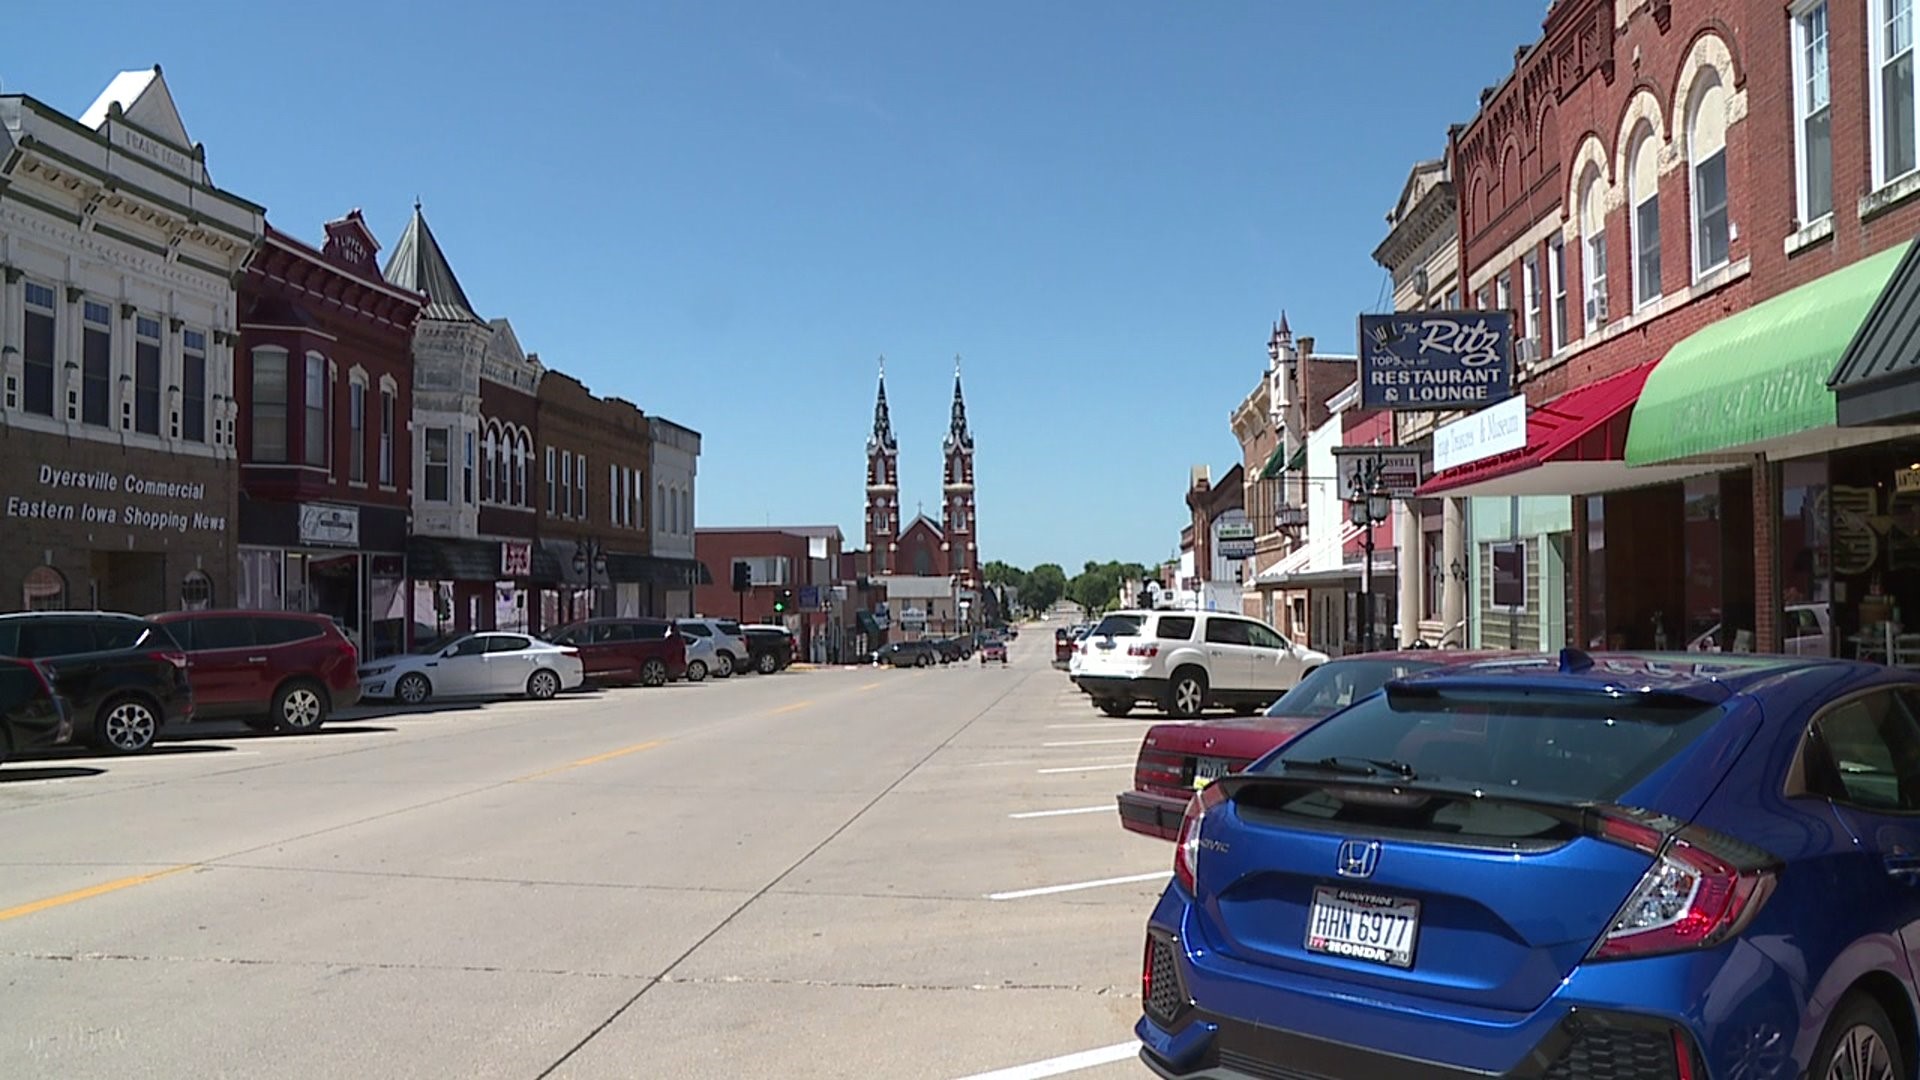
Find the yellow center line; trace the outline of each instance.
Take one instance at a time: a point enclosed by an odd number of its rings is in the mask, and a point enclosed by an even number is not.
[[[791,703],[773,710],[769,715],[775,716],[803,709],[811,706],[814,703],[809,700]]]
[[[882,686],[883,682],[874,682],[859,687],[859,691],[866,691],[876,689]]]
[[[542,778],[563,772],[604,762],[651,749],[663,744],[664,740],[653,740],[587,757],[517,778],[520,783]]]
[[[0,922],[6,921],[144,884],[194,868],[197,864],[185,864],[164,869],[118,879],[0,910]]]

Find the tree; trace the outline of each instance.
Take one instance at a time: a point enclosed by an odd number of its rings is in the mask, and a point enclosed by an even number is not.
[[[1063,568],[1053,563],[1042,563],[1025,575],[1025,580],[1020,589],[1020,600],[1032,610],[1044,612],[1049,609],[1066,594],[1068,584]]]
[[[1102,613],[1113,607],[1118,599],[1121,579],[1120,564],[1112,562],[1104,564],[1090,561],[1085,564],[1083,571],[1068,584],[1067,595],[1091,615]]]
[[[993,585],[1013,586],[1017,591],[1024,588],[1027,573],[1003,561],[995,560],[984,564],[983,575],[986,582]]]

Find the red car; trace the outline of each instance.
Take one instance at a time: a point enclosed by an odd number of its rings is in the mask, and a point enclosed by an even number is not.
[[[561,627],[546,636],[546,641],[578,649],[586,678],[598,682],[659,686],[686,677],[686,642],[670,620],[654,618],[620,617],[584,620]]]
[[[990,640],[983,643],[979,651],[980,662],[983,666],[991,660],[997,661],[1003,665],[1008,662],[1008,654],[1006,642],[997,640]]]
[[[360,695],[357,649],[331,617],[320,614],[260,611],[187,611],[156,614],[151,620],[165,626],[185,651],[196,720],[236,718],[257,729],[308,732],[318,729],[332,712],[356,704]]]
[[[1314,669],[1258,718],[1158,724],[1147,730],[1136,764],[1133,789],[1117,795],[1121,823],[1126,830],[1174,841],[1190,797],[1214,778],[1241,771],[1257,759],[1339,709],[1382,688],[1389,680],[1442,666],[1474,662],[1503,654],[1454,650],[1405,650],[1335,658]]]

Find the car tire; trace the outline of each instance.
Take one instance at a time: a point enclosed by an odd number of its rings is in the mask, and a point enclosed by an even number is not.
[[[96,748],[113,754],[134,754],[146,751],[153,745],[161,723],[159,711],[150,700],[137,695],[123,694],[110,699],[97,710],[92,741]]]
[[[1130,700],[1104,699],[1097,702],[1099,710],[1109,716],[1118,718],[1128,716],[1134,708],[1134,703]]]
[[[1869,995],[1856,992],[1842,999],[1816,1046],[1808,1074],[1811,1080],[1850,1080],[1854,1078],[1899,1077],[1910,1075],[1908,1065],[1901,1060],[1901,1045],[1885,1012]]]
[[[778,659],[773,653],[764,653],[758,658],[757,668],[760,673],[769,675],[777,672],[781,667]]]
[[[403,704],[415,706],[425,703],[432,696],[432,686],[430,680],[421,673],[412,672],[402,676],[396,683],[394,689],[395,698]]]
[[[715,667],[711,673],[716,679],[728,679],[734,674],[735,666],[731,653],[721,652],[716,655]]]
[[[1207,703],[1207,679],[1205,673],[1197,667],[1185,667],[1176,671],[1169,681],[1164,702],[1164,710],[1169,716],[1180,719],[1190,719],[1199,715]]]
[[[929,655],[922,653],[917,656],[914,662],[914,667],[927,667],[932,666],[932,659]]]
[[[526,694],[530,699],[541,701],[550,700],[557,696],[561,687],[560,677],[552,669],[540,668],[530,674],[526,687]]]
[[[309,733],[319,729],[326,720],[328,711],[327,696],[323,688],[310,680],[296,680],[283,685],[274,695],[270,715],[273,726],[288,733]]]
[[[708,673],[707,665],[703,660],[690,660],[687,666],[686,677],[689,682],[697,683],[704,681]]]
[[[663,661],[656,659],[651,659],[644,662],[640,671],[640,682],[642,686],[653,687],[665,686],[669,679],[667,667]]]

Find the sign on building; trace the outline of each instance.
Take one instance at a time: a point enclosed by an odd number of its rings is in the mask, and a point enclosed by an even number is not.
[[[1421,483],[1423,453],[1417,449],[1395,446],[1333,447],[1337,473],[1338,497],[1350,501],[1358,494],[1370,494],[1365,479],[1371,473],[1377,488],[1393,498],[1407,498],[1412,496]]]
[[[1256,536],[1254,528],[1250,523],[1243,521],[1227,521],[1220,524],[1217,529],[1218,553],[1222,558],[1233,560],[1242,560],[1254,557]]]
[[[1283,504],[1275,508],[1274,523],[1277,529],[1296,529],[1308,525],[1308,513],[1306,507],[1297,505]]]
[[[1437,472],[1442,472],[1497,455],[1524,449],[1527,441],[1527,403],[1524,396],[1515,396],[1437,429],[1433,437],[1434,467]]]
[[[353,547],[359,546],[359,507],[308,503],[299,505],[298,534],[301,544]]]
[[[532,545],[530,541],[502,541],[501,546],[501,577],[506,578],[527,577],[531,575],[531,557]]]
[[[1422,311],[1359,316],[1359,371],[1362,407],[1401,410],[1477,409],[1512,396],[1512,313],[1491,311]]]

